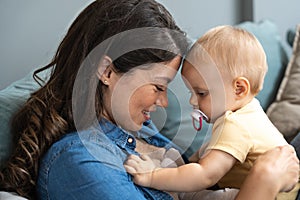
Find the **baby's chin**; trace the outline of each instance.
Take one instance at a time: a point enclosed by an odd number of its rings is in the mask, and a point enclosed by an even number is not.
[[[225,113],[225,112],[212,117],[210,116],[208,120],[207,119],[207,123],[209,123],[213,124],[214,123],[221,117],[225,114]]]
[[[210,123],[214,123],[215,122],[211,120],[211,118],[206,119],[208,120],[203,120],[206,122],[210,124]]]
[[[206,122],[211,124],[215,122],[221,115],[219,116],[220,115],[216,116],[208,116],[208,120],[207,118]]]

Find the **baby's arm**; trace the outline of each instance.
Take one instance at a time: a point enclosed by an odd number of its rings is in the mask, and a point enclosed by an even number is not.
[[[149,171],[150,167],[145,170],[143,170],[147,167],[140,167],[148,164],[145,163],[148,163],[147,159],[141,159],[137,160],[136,157],[128,159],[124,166],[127,171],[134,176],[134,182],[138,184],[143,186],[155,188],[161,190],[169,191],[186,192],[198,191],[204,189],[217,183],[232,167],[236,161],[236,159],[230,155],[222,151],[218,150],[211,150],[207,155],[198,162],[200,163],[192,163],[181,166],[177,168],[160,168],[155,170]]]
[[[209,143],[205,143],[193,154],[191,154],[193,155],[189,157],[189,162],[199,162],[199,160],[202,156],[204,154],[205,150],[207,147]]]

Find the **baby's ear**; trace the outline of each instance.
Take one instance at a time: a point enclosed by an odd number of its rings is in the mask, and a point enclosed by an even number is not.
[[[239,98],[240,98],[244,97],[248,95],[250,91],[250,83],[248,79],[244,77],[239,77],[235,79],[233,85],[234,83],[234,88],[236,96]]]
[[[97,74],[98,79],[104,83],[106,86],[109,81],[110,76],[111,72],[111,70],[112,70],[110,66],[111,66],[112,62],[111,58],[107,56],[103,56],[103,57],[100,61],[98,65]]]

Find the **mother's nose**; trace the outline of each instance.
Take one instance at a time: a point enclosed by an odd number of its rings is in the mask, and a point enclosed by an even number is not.
[[[168,100],[167,93],[165,90],[164,92],[160,92],[156,101],[156,105],[162,107],[167,107],[168,105]]]
[[[195,106],[199,105],[198,104],[198,100],[197,96],[193,93],[192,93],[189,101],[190,105]]]

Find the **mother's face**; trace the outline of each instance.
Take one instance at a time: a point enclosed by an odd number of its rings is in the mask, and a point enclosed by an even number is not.
[[[133,131],[139,130],[144,122],[150,119],[150,112],[155,111],[157,106],[165,107],[168,105],[167,90],[168,83],[174,78],[178,70],[182,58],[178,56],[168,63],[157,63],[146,66],[142,66],[130,71],[122,76],[118,76],[111,87],[112,91],[110,94],[108,110],[112,121],[126,130]]]

